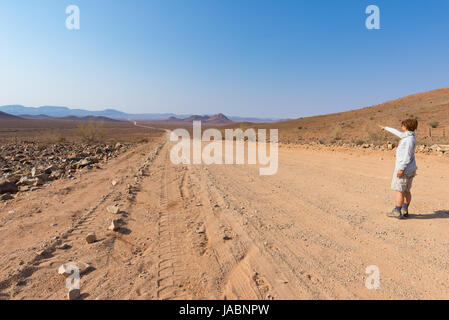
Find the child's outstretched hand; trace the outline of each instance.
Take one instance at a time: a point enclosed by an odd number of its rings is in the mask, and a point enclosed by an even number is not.
[[[378,125],[381,130],[385,130],[385,127],[380,125]]]

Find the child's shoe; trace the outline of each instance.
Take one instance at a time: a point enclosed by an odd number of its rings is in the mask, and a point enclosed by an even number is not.
[[[401,213],[404,218],[408,218],[409,217],[408,208],[402,207],[401,209]]]
[[[390,217],[396,218],[398,219],[402,219],[403,217],[401,210],[397,208],[394,209],[390,212],[387,213],[387,216]]]

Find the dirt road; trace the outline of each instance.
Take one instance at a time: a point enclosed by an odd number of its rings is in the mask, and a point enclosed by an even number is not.
[[[57,181],[49,186],[0,205],[0,299],[66,299],[65,280],[57,274],[58,266],[69,261],[90,262],[93,268],[81,277],[82,299],[280,299],[449,298],[449,222],[447,189],[449,173],[447,160],[426,156],[418,156],[419,175],[416,179],[411,217],[407,220],[397,220],[385,217],[385,212],[392,208],[392,194],[389,187],[394,162],[393,153],[334,152],[283,147],[279,151],[279,172],[273,176],[259,176],[258,166],[238,165],[199,166],[173,165],[169,160],[170,144],[161,139],[141,146],[121,156],[102,168],[83,173],[74,180]],[[380,272],[380,289],[369,290],[365,287],[366,267],[376,265]],[[110,221],[120,217],[122,225],[118,232],[107,231]],[[87,244],[84,237],[90,232],[96,232],[98,242]],[[106,208],[117,203],[122,211],[116,215],[107,212]]]

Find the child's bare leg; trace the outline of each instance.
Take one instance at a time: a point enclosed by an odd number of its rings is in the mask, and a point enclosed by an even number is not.
[[[402,207],[403,203],[404,205],[405,191],[404,193],[402,192],[396,191],[396,207]]]
[[[406,191],[408,192],[404,192],[404,203],[410,205],[412,198],[412,196],[410,191]]]

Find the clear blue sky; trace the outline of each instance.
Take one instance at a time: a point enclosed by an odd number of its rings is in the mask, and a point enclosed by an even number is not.
[[[333,0],[125,0],[0,0],[0,104],[22,104],[27,106],[58,105],[95,110],[113,107],[129,113],[160,112],[210,114],[220,112],[230,115],[269,117],[295,117],[341,111],[375,104],[413,93],[449,86],[449,0],[420,1],[398,0],[393,1]],[[65,28],[65,8],[71,4],[79,5],[81,12],[81,30],[71,32]],[[379,5],[381,12],[381,30],[366,30],[365,25],[365,8],[371,4]]]

